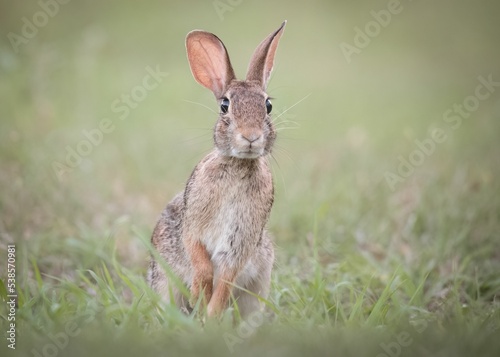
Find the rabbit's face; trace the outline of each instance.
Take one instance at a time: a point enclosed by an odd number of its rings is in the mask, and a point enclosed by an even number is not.
[[[272,107],[271,103],[267,95],[262,89],[260,85],[249,82],[241,81],[234,81],[229,87],[222,99],[220,101],[220,116],[215,128],[214,137],[216,146],[224,156],[234,157],[244,159],[254,159],[268,154],[271,150],[276,137],[276,133],[270,118]]]

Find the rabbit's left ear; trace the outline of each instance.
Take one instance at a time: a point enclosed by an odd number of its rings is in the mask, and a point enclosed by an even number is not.
[[[275,31],[262,41],[255,51],[251,59],[247,73],[246,80],[255,80],[259,82],[264,90],[266,89],[273,67],[275,54],[281,35],[283,34],[286,21],[284,21],[278,30]]]
[[[212,91],[217,99],[221,98],[230,82],[236,78],[226,49],[221,40],[214,34],[198,30],[194,30],[187,35],[186,42],[186,46],[188,59],[192,73],[197,82],[204,86]]]

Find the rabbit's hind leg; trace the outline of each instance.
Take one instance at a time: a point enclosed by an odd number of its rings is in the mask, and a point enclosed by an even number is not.
[[[252,314],[261,314],[264,307],[264,304],[258,298],[267,299],[269,294],[271,279],[271,273],[274,262],[274,256],[272,248],[272,244],[269,239],[268,244],[265,244],[257,254],[258,258],[256,265],[253,261],[253,268],[257,270],[257,274],[250,279],[246,279],[243,277],[237,281],[244,290],[235,287],[233,291],[234,296],[240,315],[244,319],[258,318]]]
[[[171,283],[163,270],[155,261],[152,261],[148,273],[148,280],[152,289],[158,293],[161,297],[161,300],[166,303],[172,303],[185,313],[189,314],[192,310],[189,305],[188,300],[182,293],[181,291],[175,284]]]

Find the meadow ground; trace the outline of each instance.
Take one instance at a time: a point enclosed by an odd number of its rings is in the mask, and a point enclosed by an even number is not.
[[[487,1],[369,1],[352,3],[332,1],[290,2],[236,1],[68,2],[43,1],[27,3],[1,1],[0,18],[0,283],[1,356],[167,355],[356,356],[494,356],[500,349],[500,87],[499,6]],[[145,282],[151,232],[163,207],[184,184],[196,162],[211,148],[211,131],[218,108],[210,93],[193,81],[185,58],[184,39],[187,32],[198,27],[214,32],[225,41],[237,73],[242,76],[253,48],[284,20],[288,20],[270,87],[279,139],[272,160],[277,194],[269,228],[275,238],[277,257],[265,313],[234,327],[228,313],[221,322],[207,321],[204,325],[197,316],[186,316],[161,303]],[[17,309],[9,309],[9,243],[15,246]],[[15,311],[15,350],[9,349],[9,328]]]

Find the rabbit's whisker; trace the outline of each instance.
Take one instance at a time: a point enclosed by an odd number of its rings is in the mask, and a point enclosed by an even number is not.
[[[296,121],[290,120],[283,120],[281,121],[273,124],[275,125],[275,126],[283,124],[288,124],[286,123],[294,124],[298,126],[300,124]]]
[[[300,124],[296,122],[292,121],[285,121],[275,124],[275,128],[277,129],[288,128],[300,128]],[[289,125],[286,125],[287,124]]]
[[[291,162],[295,163],[295,162],[292,156],[289,151],[282,147],[283,146],[275,145],[275,151],[279,152],[280,154],[284,154]],[[274,159],[275,159],[274,155],[273,158]]]
[[[194,104],[198,105],[205,108],[209,110],[213,113],[218,115],[220,113],[218,113],[211,108],[206,105],[201,103],[188,100],[184,99],[183,101]]]
[[[297,102],[282,112],[273,119],[273,122],[281,116],[284,115],[284,114],[309,97],[312,93],[310,93],[308,94]]]

